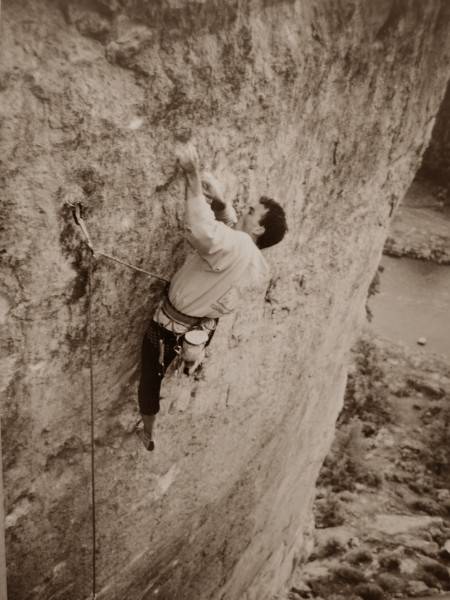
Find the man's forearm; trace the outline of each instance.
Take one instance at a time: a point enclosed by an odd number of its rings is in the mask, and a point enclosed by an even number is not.
[[[184,172],[186,180],[186,200],[185,219],[186,227],[189,232],[190,241],[195,248],[201,252],[209,252],[215,243],[217,235],[217,227],[219,224],[216,220],[213,212],[204,195],[200,172],[198,156],[195,149],[192,144],[188,144],[180,148],[178,154],[178,158],[180,165]]]
[[[185,175],[187,187],[187,194],[186,198],[187,200],[195,198],[203,199],[202,187],[201,183],[199,167],[199,159],[195,148],[192,143],[188,143],[177,147],[178,161]]]
[[[200,213],[204,211],[204,206],[201,206],[202,202],[208,203],[214,214],[216,220],[222,222],[231,227],[234,225],[237,220],[234,209],[231,204],[229,205],[219,198],[210,196],[204,191],[199,171],[194,168],[191,172],[186,173],[187,185],[187,202],[188,218],[201,218]],[[207,202],[206,198],[210,198],[210,203]]]
[[[214,213],[216,220],[221,222],[230,227],[232,227],[236,224],[237,220],[237,216],[233,206],[220,201],[215,204],[215,201],[211,202],[211,207]]]
[[[202,200],[204,201],[204,197],[201,182],[200,174],[197,168],[194,168],[191,172],[186,172],[187,190],[187,200],[191,199],[198,198],[199,201]]]
[[[185,173],[187,185],[186,192],[186,213],[185,218],[187,227],[190,231],[193,238],[199,244],[202,249],[206,249],[211,243],[214,232],[214,226],[215,220],[214,215],[203,193],[199,169],[194,167]]]

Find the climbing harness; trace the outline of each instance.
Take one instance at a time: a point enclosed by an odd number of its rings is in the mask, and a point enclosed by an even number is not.
[[[182,372],[188,375],[192,375],[204,360],[206,347],[211,340],[217,324],[217,319],[194,317],[181,312],[172,305],[168,296],[168,291],[167,289],[165,295],[159,307],[164,317],[168,319],[168,324],[163,326],[169,329],[169,323],[176,338],[176,343],[174,350],[176,356],[173,366],[176,376]],[[164,352],[160,347],[160,364],[164,373]],[[175,330],[175,325],[181,326],[185,329],[181,332]]]
[[[168,283],[168,280],[160,276],[130,264],[113,256],[95,249],[82,216],[82,208],[80,203],[70,203],[75,221],[80,228],[84,236],[87,245],[91,251],[89,258],[88,273],[88,297],[87,320],[89,365],[90,383],[90,443],[91,465],[91,512],[92,516],[91,520],[92,534],[92,591],[91,600],[96,600],[97,592],[96,556],[97,552],[96,537],[96,491],[95,468],[95,428],[94,424],[95,410],[94,364],[93,357],[93,341],[92,308],[94,258],[100,256],[111,260],[166,283]]]

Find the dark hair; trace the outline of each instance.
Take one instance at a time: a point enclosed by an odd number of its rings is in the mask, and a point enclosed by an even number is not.
[[[263,226],[265,230],[255,241],[256,245],[261,249],[269,247],[281,241],[288,229],[284,209],[274,200],[263,195],[260,199],[260,203],[264,205],[267,209],[267,211],[258,223]]]

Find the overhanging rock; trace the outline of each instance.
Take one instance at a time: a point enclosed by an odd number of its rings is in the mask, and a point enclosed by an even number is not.
[[[316,475],[330,444],[345,385],[346,354],[355,334],[369,283],[379,261],[390,214],[415,174],[445,88],[449,59],[448,2],[266,1],[98,1],[5,0],[2,13],[0,92],[3,134],[1,139],[3,276],[0,309],[4,327],[2,431],[6,495],[9,592],[14,600],[86,599],[92,588],[89,369],[86,322],[88,253],[73,222],[67,201],[83,201],[86,221],[97,247],[146,269],[169,277],[184,256],[181,228],[183,213],[183,182],[167,183],[173,170],[173,139],[193,135],[205,166],[221,178],[238,209],[262,193],[279,199],[287,209],[290,232],[284,243],[267,252],[274,278],[265,298],[247,301],[237,317],[222,319],[202,378],[168,383],[154,454],[144,453],[131,430],[136,416],[135,392],[140,340],[162,287],[142,275],[100,259],[95,267],[93,300],[96,447],[97,587],[101,599],[266,600],[285,583],[295,562],[305,555]]]

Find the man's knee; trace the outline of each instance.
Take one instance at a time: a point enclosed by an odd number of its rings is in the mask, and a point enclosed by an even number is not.
[[[146,387],[139,385],[138,394],[139,410],[141,414],[146,415],[155,415],[159,413],[159,389],[150,389]]]

